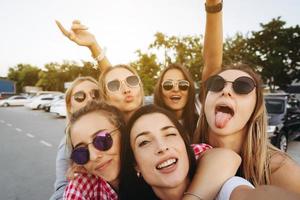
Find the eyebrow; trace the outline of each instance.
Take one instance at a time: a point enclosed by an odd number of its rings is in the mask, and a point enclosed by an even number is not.
[[[95,136],[96,135],[100,132],[108,129],[101,129],[97,131],[91,135],[91,138],[94,138]],[[77,144],[74,148],[75,148],[82,145],[87,145],[87,143],[81,142]]]
[[[146,131],[142,132],[136,135],[138,136],[135,137],[135,142],[137,139],[137,138],[141,136],[150,134],[150,132],[149,131]],[[176,130],[176,127],[172,126],[167,126],[163,127],[159,130],[164,131],[171,128],[175,128]]]

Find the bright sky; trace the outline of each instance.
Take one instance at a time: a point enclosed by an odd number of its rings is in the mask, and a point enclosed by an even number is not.
[[[55,19],[60,20],[65,27],[70,28],[73,19],[79,19],[84,24],[88,26],[90,31],[96,36],[100,46],[107,46],[107,55],[113,64],[128,63],[136,58],[134,51],[138,49],[146,50],[147,46],[154,40],[154,34],[159,31],[169,35],[196,35],[203,34],[205,25],[204,10],[204,0],[106,0],[50,0],[28,0],[24,1],[18,0],[0,0],[0,24],[1,28],[0,35],[0,76],[6,76],[8,68],[15,66],[19,63],[27,63],[41,67],[50,62],[61,62],[65,60],[91,60],[89,50],[76,45],[63,36],[56,26]],[[238,31],[244,33],[259,29],[259,23],[265,23],[280,15],[289,27],[300,23],[300,0],[248,0],[244,1],[238,0],[224,0],[224,36],[232,36]]]

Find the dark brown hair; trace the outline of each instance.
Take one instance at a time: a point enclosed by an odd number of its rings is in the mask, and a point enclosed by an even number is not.
[[[154,90],[154,104],[161,107],[166,109],[172,111],[172,109],[166,105],[162,97],[163,96],[162,91],[162,83],[164,76],[169,70],[176,69],[180,71],[183,75],[185,79],[189,82],[190,86],[188,92],[187,102],[184,108],[183,109],[182,117],[184,130],[186,131],[190,139],[191,139],[194,133],[194,131],[196,127],[197,119],[195,103],[195,89],[194,82],[189,72],[183,65],[177,64],[171,64],[162,71]]]

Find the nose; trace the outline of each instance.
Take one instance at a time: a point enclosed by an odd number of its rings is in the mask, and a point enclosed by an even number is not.
[[[97,150],[94,146],[93,148],[93,145],[89,145],[88,149],[89,147],[89,151],[90,159],[92,161],[94,161],[102,157],[103,156],[101,151]]]
[[[125,94],[130,93],[131,90],[129,86],[123,81],[121,83],[121,87],[120,85],[122,92],[123,93]]]
[[[232,96],[232,91],[233,93],[232,87],[232,83],[228,82],[226,82],[223,89],[222,90],[222,95],[225,96]]]
[[[165,143],[161,142],[158,142],[157,147],[156,155],[157,154],[158,155],[162,154],[170,149],[168,147]]]
[[[175,83],[174,84],[172,90],[175,91],[179,91],[179,89],[178,82],[177,82]]]

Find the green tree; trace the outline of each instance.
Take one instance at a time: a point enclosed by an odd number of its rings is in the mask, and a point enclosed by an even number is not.
[[[12,80],[16,82],[16,89],[19,94],[20,91],[21,93],[24,86],[36,86],[34,85],[38,82],[39,76],[39,72],[41,71],[38,67],[29,65],[30,64],[18,64],[18,65],[12,68],[9,68],[8,77],[11,81]]]

